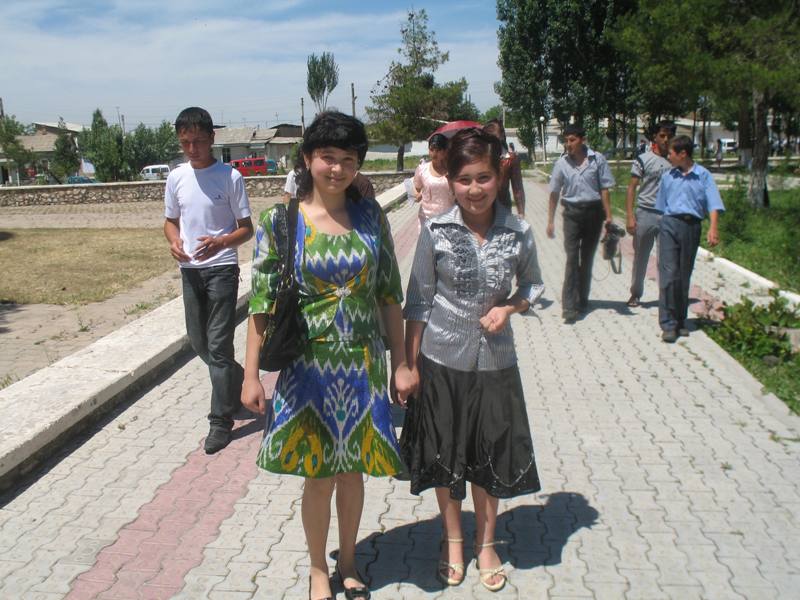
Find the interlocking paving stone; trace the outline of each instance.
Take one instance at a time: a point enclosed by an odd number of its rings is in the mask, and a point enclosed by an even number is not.
[[[510,585],[496,595],[483,590],[471,561],[463,585],[445,590],[435,577],[440,529],[434,495],[410,496],[407,482],[370,478],[357,550],[361,571],[373,588],[373,598],[729,598],[785,598],[797,591],[800,572],[800,444],[777,439],[798,437],[798,419],[784,419],[765,404],[758,384],[699,330],[675,345],[662,344],[658,336],[655,282],[646,281],[644,307],[630,311],[626,306],[630,260],[626,259],[624,275],[612,275],[603,261],[596,262],[592,311],[572,327],[561,324],[559,300],[563,266],[562,241],[545,239],[546,194],[542,185],[525,181],[547,293],[534,318],[513,317],[527,404],[543,485],[541,494],[499,502],[498,551],[507,564]],[[218,456],[202,454],[209,389],[206,367],[196,358],[58,452],[17,491],[5,493],[0,510],[0,597],[91,598],[307,598],[308,561],[300,518],[301,480],[264,473],[253,465],[260,434],[257,422],[238,422],[242,437]],[[390,213],[403,277],[408,278],[416,235],[415,206],[403,206]],[[698,261],[694,281],[702,289],[730,298],[749,291],[729,275],[717,276],[714,262]],[[464,501],[467,561],[475,525],[471,499]],[[329,531],[328,552],[336,551],[338,534],[334,517]],[[244,328],[237,328],[236,352],[243,353]]]

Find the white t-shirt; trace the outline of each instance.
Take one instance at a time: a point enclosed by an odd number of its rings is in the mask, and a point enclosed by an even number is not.
[[[291,198],[295,198],[297,193],[297,185],[295,179],[296,174],[294,170],[292,170],[287,174],[284,192],[289,194]]]
[[[179,220],[180,232],[184,251],[191,257],[199,245],[198,238],[202,236],[219,236],[233,232],[237,227],[237,220],[249,217],[251,213],[242,175],[228,165],[218,161],[205,169],[193,169],[189,163],[183,164],[170,172],[166,182],[165,195],[165,217]],[[238,263],[237,248],[225,248],[213,256],[202,261],[194,260],[180,263],[181,268],[201,268]]]

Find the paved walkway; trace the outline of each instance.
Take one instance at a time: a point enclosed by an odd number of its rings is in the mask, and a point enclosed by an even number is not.
[[[434,495],[410,496],[407,483],[389,479],[369,479],[358,547],[362,572],[369,578],[374,598],[699,598],[790,598],[800,589],[800,440],[796,419],[778,418],[765,402],[759,385],[700,331],[674,345],[661,344],[653,304],[632,311],[626,307],[628,275],[606,275],[607,265],[597,263],[591,313],[573,326],[562,325],[558,300],[564,260],[561,241],[544,238],[545,193],[542,185],[526,182],[547,292],[536,317],[514,317],[521,370],[544,492],[501,502],[498,532],[511,583],[497,595],[482,590],[472,564],[461,587],[443,590],[434,577],[440,531]],[[226,451],[208,458],[202,451],[209,387],[205,366],[195,358],[61,451],[16,490],[1,498],[0,516],[0,598],[71,599],[103,598],[265,599],[306,597],[308,564],[299,514],[302,480],[260,472],[253,464],[261,429],[255,421],[237,422],[236,439]],[[416,232],[414,209],[404,207],[391,213],[402,270],[407,278]],[[698,283],[708,281],[713,264],[698,264]],[[472,537],[471,503],[466,501],[467,541]],[[331,524],[329,550],[336,550],[336,518]],[[237,329],[237,350],[243,351],[244,326]],[[656,298],[655,284],[649,281],[645,300]]]

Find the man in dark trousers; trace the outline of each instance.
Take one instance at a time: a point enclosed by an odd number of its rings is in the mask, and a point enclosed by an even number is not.
[[[690,280],[700,239],[703,219],[710,215],[710,224],[707,234],[707,242],[712,247],[719,242],[718,217],[724,208],[718,189],[709,171],[692,161],[693,143],[690,137],[682,135],[676,137],[671,141],[668,158],[673,168],[662,175],[655,208],[664,214],[661,220],[658,242],[659,276],[659,319],[663,342],[674,343],[679,337],[690,334],[686,325]]]
[[[565,323],[574,323],[580,313],[588,308],[593,261],[604,224],[609,224],[612,220],[609,189],[614,186],[614,179],[606,159],[585,145],[585,130],[581,126],[570,124],[564,130],[564,142],[566,151],[555,164],[551,175],[547,233],[550,238],[555,238],[554,217],[559,199],[563,205],[564,245],[566,253],[566,266],[562,294],[562,313]]]
[[[166,182],[164,233],[170,245],[171,254],[179,263],[182,279],[183,295],[187,333],[193,349],[208,366],[212,389],[209,419],[210,429],[204,445],[205,453],[214,454],[230,443],[234,415],[241,406],[243,367],[234,360],[235,313],[238,294],[239,273],[237,247],[248,240],[253,234],[249,204],[242,176],[238,171],[216,160],[212,153],[214,131],[211,116],[202,108],[192,107],[184,110],[177,117],[175,126],[179,142],[188,162],[171,171]]]

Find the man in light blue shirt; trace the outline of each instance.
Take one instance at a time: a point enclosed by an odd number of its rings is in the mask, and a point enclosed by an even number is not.
[[[717,187],[709,171],[692,161],[693,142],[688,136],[678,136],[671,141],[668,158],[673,168],[662,175],[655,208],[662,213],[658,242],[659,276],[659,321],[662,331],[662,338],[665,342],[674,343],[678,337],[689,335],[686,325],[690,281],[702,229],[701,222],[707,215],[711,216],[707,237],[708,245],[713,246],[719,242],[718,225],[718,215],[725,209]]]
[[[608,225],[612,221],[609,190],[615,183],[606,158],[585,146],[585,130],[577,125],[571,124],[564,128],[564,140],[566,152],[556,163],[551,174],[547,234],[551,238],[555,238],[554,217],[559,199],[563,205],[564,245],[566,256],[565,278],[562,289],[562,315],[566,323],[574,323],[579,313],[586,310],[588,306],[593,260],[604,223]]]

